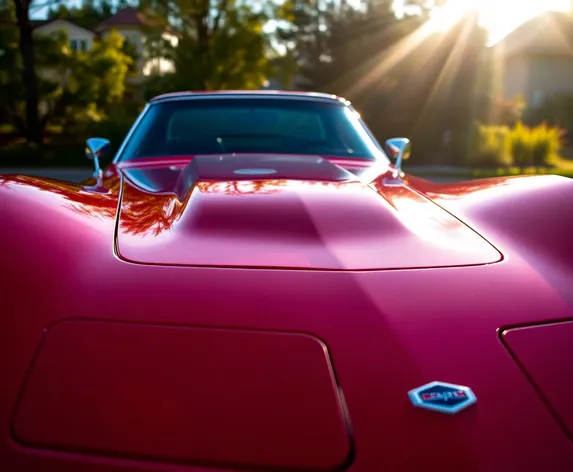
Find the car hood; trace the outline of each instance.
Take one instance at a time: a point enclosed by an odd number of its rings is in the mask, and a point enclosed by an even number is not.
[[[462,266],[494,263],[502,258],[498,250],[472,229],[436,204],[407,186],[398,182],[384,183],[384,175],[366,172],[360,177],[343,166],[319,157],[256,156],[197,156],[184,166],[141,166],[121,169],[124,177],[116,238],[117,252],[121,258],[134,263],[191,266],[242,267],[338,270],[378,270]]]

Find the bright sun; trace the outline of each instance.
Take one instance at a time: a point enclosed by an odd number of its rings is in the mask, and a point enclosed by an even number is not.
[[[469,11],[475,11],[479,13],[481,25],[487,30],[490,44],[494,44],[521,24],[536,15],[545,11],[569,11],[572,5],[571,0],[449,0],[447,4],[434,10],[431,22],[435,30],[446,30],[455,24],[463,14]]]

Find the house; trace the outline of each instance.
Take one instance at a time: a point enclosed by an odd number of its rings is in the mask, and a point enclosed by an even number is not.
[[[547,99],[556,96],[573,96],[573,13],[548,12],[537,16],[524,23],[491,48],[497,69],[498,85],[504,99],[523,98],[530,109],[540,108]]]
[[[90,49],[97,38],[96,33],[77,24],[65,19],[53,19],[51,20],[42,20],[32,21],[32,25],[34,29],[35,34],[49,35],[60,31],[64,31],[70,39],[70,46],[72,50],[79,50],[86,51]]]
[[[138,54],[137,69],[141,72],[141,76],[147,76],[157,73],[161,74],[173,71],[173,64],[165,58],[157,57],[153,56],[149,37],[147,33],[151,30],[161,28],[163,39],[170,41],[174,47],[177,43],[177,37],[159,24],[146,16],[135,8],[130,7],[119,10],[116,14],[100,23],[94,30],[103,37],[109,34],[112,30],[116,30],[130,43],[134,46]]]
[[[148,41],[149,32],[160,26],[133,7],[121,9],[98,25],[92,31],[68,19],[57,19],[33,21],[34,34],[49,35],[59,31],[64,31],[68,36],[72,50],[89,51],[100,38],[104,38],[115,29],[129,42],[134,46],[138,54],[136,71],[136,75],[127,79],[132,83],[136,84],[141,82],[145,77],[153,74],[173,71],[173,66],[171,62],[164,58],[154,56],[148,47]],[[177,38],[161,27],[163,36],[175,46]]]

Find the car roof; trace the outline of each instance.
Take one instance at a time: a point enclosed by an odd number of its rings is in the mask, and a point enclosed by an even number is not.
[[[253,90],[226,90],[222,91],[184,91],[161,94],[152,98],[149,102],[153,103],[165,101],[171,101],[192,99],[219,98],[238,98],[240,97],[259,98],[263,97],[268,98],[286,98],[302,100],[338,102],[349,104],[348,100],[332,94],[313,92],[289,91]]]

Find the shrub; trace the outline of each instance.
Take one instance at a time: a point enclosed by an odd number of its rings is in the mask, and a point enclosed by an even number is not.
[[[531,134],[531,129],[525,126],[519,121],[509,133],[509,142],[511,158],[514,165],[525,167],[533,164],[533,154]]]
[[[549,165],[551,159],[558,156],[562,148],[564,135],[564,130],[556,127],[549,127],[544,123],[532,129],[532,157],[533,165],[537,167]]]
[[[488,167],[493,166],[501,167],[511,165],[522,167],[534,166],[539,167],[548,166],[553,158],[557,157],[563,145],[564,130],[544,124],[534,127],[528,127],[519,121],[512,129],[505,126],[491,126],[478,124],[474,128],[468,156],[468,164],[474,166]]]
[[[509,141],[508,137],[510,132],[509,128],[505,126],[490,126],[475,124],[470,140],[470,151],[468,154],[468,164],[473,166],[488,167],[496,167],[509,165],[511,162],[508,145]]]

